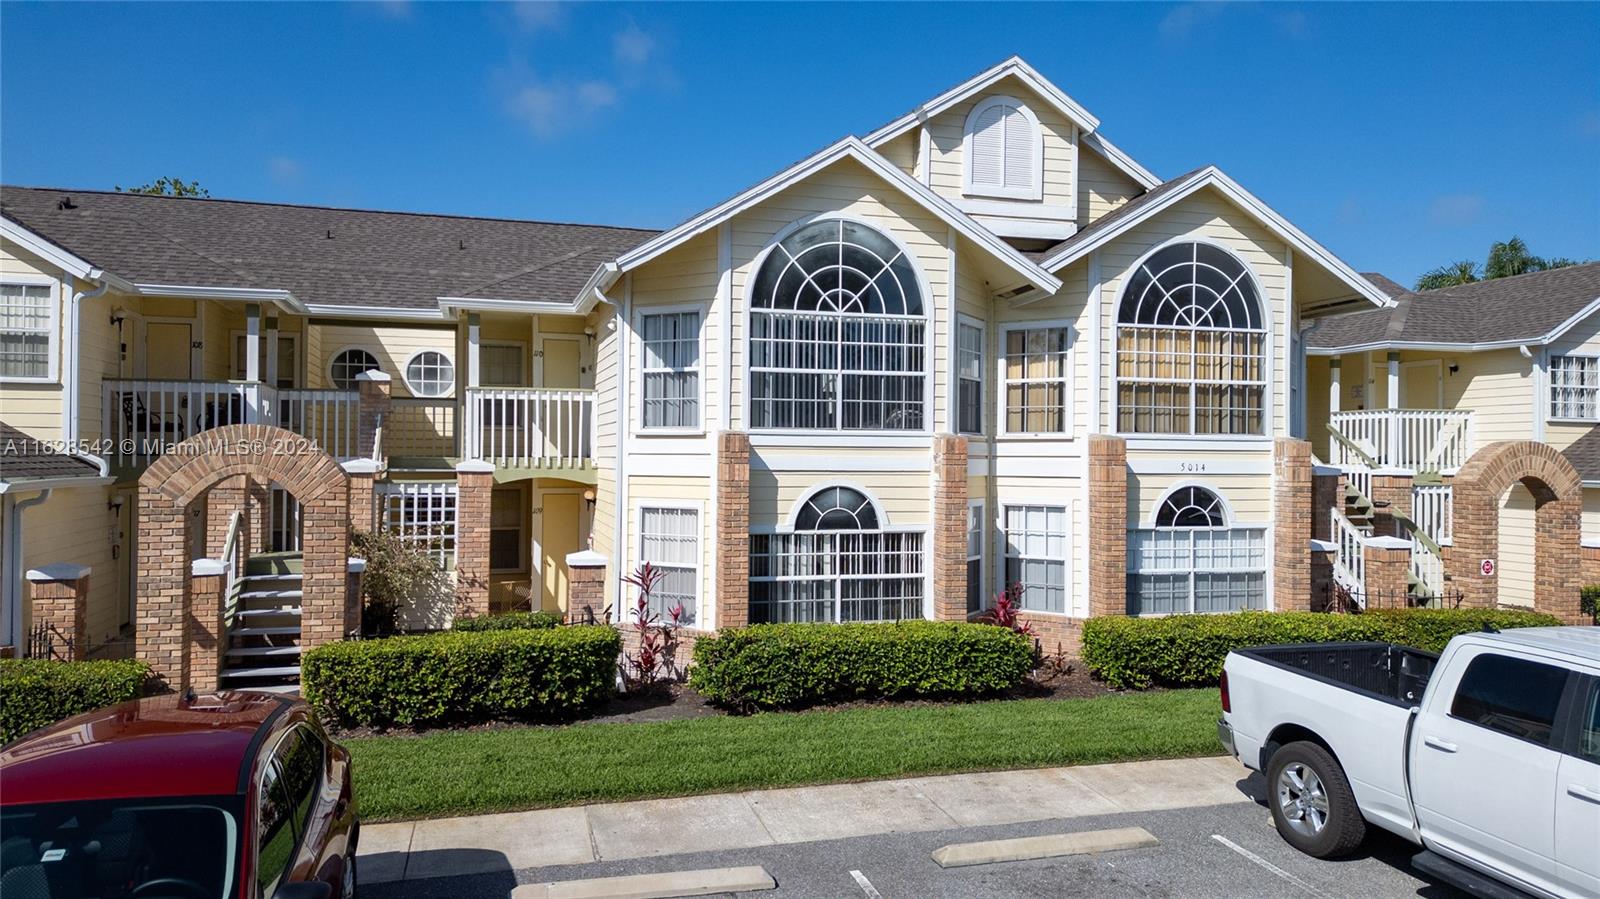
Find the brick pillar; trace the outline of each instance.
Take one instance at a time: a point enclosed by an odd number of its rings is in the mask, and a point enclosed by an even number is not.
[[[966,620],[966,544],[968,488],[968,440],[964,436],[939,435],[934,437],[932,447],[932,523],[932,610],[937,620]]]
[[[370,532],[375,528],[377,521],[377,511],[375,505],[375,488],[378,466],[369,459],[361,459],[345,463],[344,468],[349,477],[349,526],[355,531]]]
[[[592,550],[586,550],[566,555],[566,561],[569,573],[569,588],[565,620],[571,623],[598,623],[605,619],[605,590],[608,560],[606,556]]]
[[[1410,472],[1396,469],[1388,469],[1373,473],[1372,479],[1374,535],[1409,538],[1409,533],[1402,524],[1401,520],[1409,521],[1412,517],[1412,494],[1413,476]]]
[[[1091,615],[1125,615],[1127,607],[1127,586],[1126,579],[1128,518],[1126,444],[1122,438],[1103,434],[1091,434],[1088,443],[1088,464],[1090,497],[1089,572],[1090,584],[1089,611]]]
[[[65,563],[57,563],[29,570],[24,574],[28,583],[34,626],[46,622],[54,631],[51,636],[53,656],[70,662],[86,659],[89,644],[87,613],[90,566]],[[63,643],[57,643],[58,634]]]
[[[271,550],[271,516],[271,493],[270,484],[246,477],[246,496],[247,494],[246,519],[250,541],[242,545],[241,563],[250,555]]]
[[[248,510],[249,495],[247,478],[242,475],[221,480],[204,495],[206,536],[205,546],[207,556],[218,559],[223,555],[227,534],[234,512],[246,513],[240,527],[246,528],[250,525]],[[241,544],[248,547],[248,531],[240,534]]]
[[[391,403],[391,376],[377,370],[369,370],[358,375],[356,379],[359,398],[358,441],[358,456],[368,459],[373,457],[377,428],[380,420],[387,417]]]
[[[1366,608],[1402,608],[1407,606],[1408,578],[1410,558],[1410,542],[1399,538],[1381,536],[1368,539],[1365,544],[1365,580]]]
[[[348,595],[349,548],[348,489],[343,483],[328,489],[302,505],[302,590],[301,647],[307,650],[323,644],[342,640],[359,628],[359,617],[352,619]]]
[[[1343,504],[1342,473],[1337,467],[1313,465],[1312,480],[1312,538],[1319,540],[1329,540],[1332,536],[1332,510],[1337,507],[1342,511]]]
[[[457,514],[456,615],[466,617],[489,614],[489,557],[491,502],[493,483],[493,464],[479,460],[460,462],[456,467],[458,491]]]
[[[181,688],[185,675],[184,628],[189,590],[187,510],[155,489],[140,485],[138,505],[138,602],[136,606],[136,656],[150,665],[154,678],[162,680],[172,689]]]
[[[1273,517],[1274,588],[1273,607],[1278,610],[1304,609],[1309,607],[1311,593],[1310,540],[1313,536],[1313,479],[1310,443],[1303,440],[1277,437],[1274,442]]]
[[[750,442],[747,433],[726,431],[717,434],[717,456],[718,474],[717,501],[716,570],[715,580],[717,618],[716,627],[721,628],[746,626],[749,619]]]
[[[1581,547],[1580,575],[1583,586],[1600,585],[1600,540],[1583,539]]]
[[[1538,505],[1535,514],[1535,610],[1555,615],[1566,625],[1591,624],[1580,612],[1581,588],[1585,582],[1582,577],[1581,521],[1582,507],[1581,493],[1561,498],[1552,498]]]
[[[188,658],[187,676],[180,686],[203,692],[217,689],[226,639],[222,619],[222,609],[227,580],[222,562],[215,559],[198,559],[191,563],[189,590],[189,614],[186,618],[185,634]]]
[[[1334,586],[1333,573],[1333,563],[1337,549],[1337,544],[1326,540],[1312,540],[1309,545],[1310,593],[1308,604],[1304,607],[1289,609],[1280,608],[1281,611],[1326,611],[1332,599]]]

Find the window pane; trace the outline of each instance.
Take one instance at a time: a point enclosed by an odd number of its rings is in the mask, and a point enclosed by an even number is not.
[[[286,789],[282,774],[275,763],[269,766],[259,792],[257,812],[258,841],[257,852],[257,881],[260,895],[270,895],[292,860],[296,836],[293,821],[295,806]]]
[[[1547,746],[1551,736],[1557,708],[1567,677],[1566,670],[1554,666],[1493,654],[1484,654],[1475,658],[1469,663],[1452,704],[1451,715],[1486,728]]]
[[[434,351],[425,351],[417,354],[408,362],[405,377],[408,387],[416,396],[428,398],[448,396],[454,385],[454,370],[450,359],[442,353]]]
[[[523,374],[523,347],[514,345],[481,345],[479,351],[480,383],[484,386],[518,387],[525,386]]]
[[[348,349],[337,354],[331,362],[329,375],[332,384],[335,388],[345,390],[354,390],[356,386],[356,377],[364,371],[380,369],[378,361],[372,353],[362,349]]]
[[[1591,681],[1587,703],[1587,711],[1582,714],[1578,750],[1579,756],[1600,765],[1600,682]]]
[[[674,606],[682,606],[681,623],[693,624],[697,604],[700,527],[698,511],[692,509],[644,508],[641,513],[640,559],[666,572],[650,596],[650,608],[665,619]]]

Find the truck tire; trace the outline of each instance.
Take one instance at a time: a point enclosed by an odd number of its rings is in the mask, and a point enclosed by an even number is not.
[[[1300,741],[1283,746],[1273,753],[1267,769],[1268,802],[1276,828],[1285,841],[1300,851],[1317,858],[1334,858],[1347,855],[1363,842],[1366,825],[1342,768],[1332,754],[1316,743]]]

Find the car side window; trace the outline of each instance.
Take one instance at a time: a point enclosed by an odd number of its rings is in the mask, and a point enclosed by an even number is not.
[[[282,766],[286,791],[293,805],[293,816],[297,831],[303,833],[307,827],[309,816],[322,772],[324,759],[322,741],[307,728],[301,726],[295,728],[280,746],[277,756]]]
[[[1508,656],[1486,653],[1471,660],[1457,690],[1451,709],[1451,716],[1488,729],[1549,747],[1568,672],[1563,668]]]
[[[1586,699],[1582,700],[1585,704],[1580,713],[1578,733],[1577,756],[1595,764],[1600,764],[1600,679],[1590,678]]]
[[[256,871],[259,896],[270,896],[291,862],[296,839],[296,829],[292,822],[293,806],[286,790],[283,775],[274,759],[267,766],[259,791],[257,812],[258,830]]]

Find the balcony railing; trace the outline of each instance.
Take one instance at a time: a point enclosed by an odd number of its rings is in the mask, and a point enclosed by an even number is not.
[[[593,456],[594,391],[590,390],[482,387],[466,389],[465,456],[513,468],[587,468]]]
[[[1464,464],[1473,451],[1472,411],[1464,410],[1376,409],[1333,412],[1329,427],[1334,436],[1331,447],[1332,463],[1346,469],[1363,466],[1407,469],[1416,472],[1452,472]]]
[[[309,438],[337,459],[355,456],[358,447],[359,397],[356,391],[279,389],[254,381],[174,381],[110,379],[103,382],[102,433],[110,457],[116,464],[142,466],[163,454],[171,446],[207,430],[232,424],[272,424]]]
[[[389,457],[410,458],[452,458],[460,455],[459,412],[456,399],[396,398],[391,401],[389,412],[384,423],[384,450]]]

